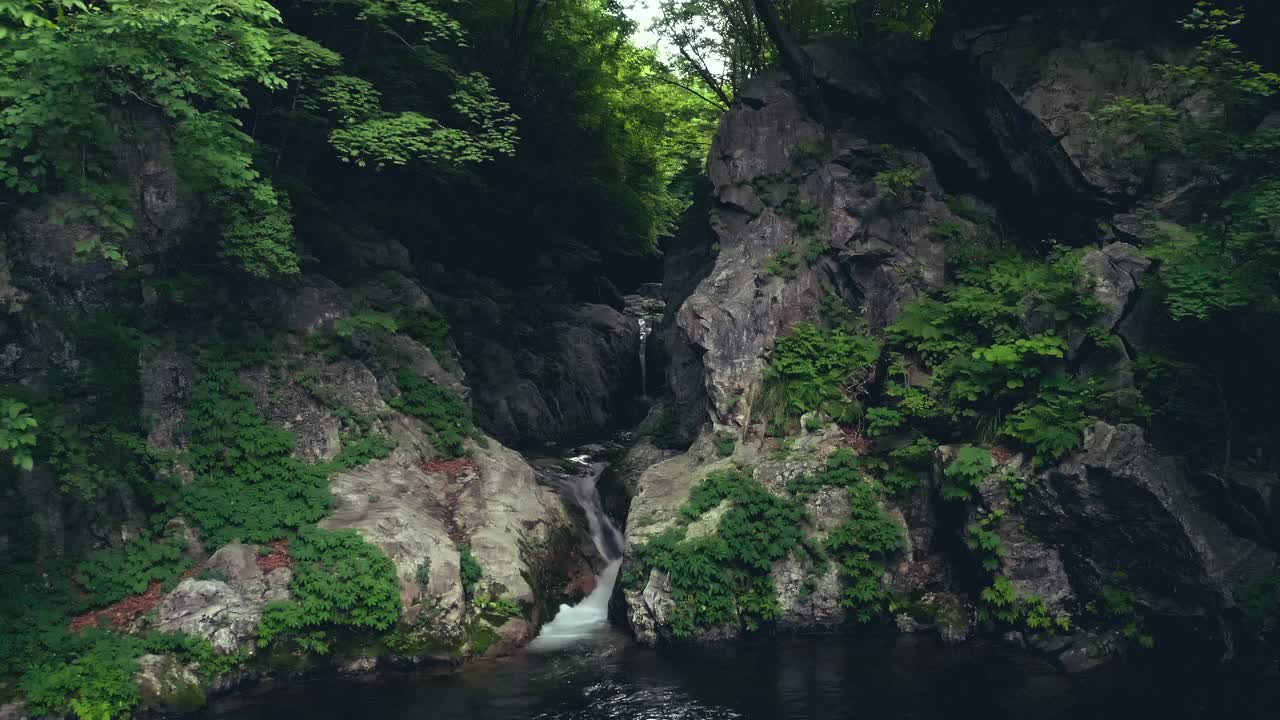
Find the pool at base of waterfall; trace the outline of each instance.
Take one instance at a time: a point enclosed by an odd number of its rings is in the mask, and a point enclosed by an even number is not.
[[[1117,664],[1085,676],[1065,676],[1035,658],[993,646],[944,647],[928,635],[789,638],[675,652],[658,652],[635,647],[619,630],[605,627],[590,641],[571,644],[556,652],[532,652],[506,660],[473,662],[455,674],[406,673],[383,676],[376,683],[326,679],[276,689],[258,698],[241,695],[219,701],[201,717],[211,720],[276,720],[281,718],[385,720],[407,718],[438,720],[710,720],[734,719],[767,720],[939,720],[1070,719],[1101,720],[1274,718],[1280,699],[1280,681],[1174,662]]]

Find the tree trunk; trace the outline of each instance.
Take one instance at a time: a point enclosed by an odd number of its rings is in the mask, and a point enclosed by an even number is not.
[[[756,10],[761,19],[770,38],[777,49],[784,68],[796,83],[807,108],[817,121],[824,126],[827,124],[827,111],[818,89],[811,58],[791,37],[782,25],[774,0],[753,0]]]

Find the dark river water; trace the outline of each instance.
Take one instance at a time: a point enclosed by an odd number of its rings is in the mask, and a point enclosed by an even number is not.
[[[859,638],[798,638],[711,651],[659,653],[634,647],[619,634],[611,632],[591,643],[552,653],[473,663],[455,674],[414,673],[385,677],[374,683],[328,679],[223,699],[202,717],[206,720],[304,718],[309,720],[344,719],[502,720],[527,718],[553,720],[855,719],[945,719],[1064,718],[1134,720],[1184,718],[1280,718],[1280,679],[1225,673],[1218,669],[1197,669],[1156,655],[1080,677],[1066,677],[1037,659],[989,647],[945,648],[929,637]]]

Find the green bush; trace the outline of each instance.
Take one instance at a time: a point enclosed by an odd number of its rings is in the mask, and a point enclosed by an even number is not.
[[[770,421],[778,420],[788,424],[809,412],[820,412],[839,422],[855,422],[861,419],[862,411],[860,400],[863,385],[869,378],[869,370],[879,357],[880,346],[873,338],[854,332],[850,327],[823,328],[809,322],[797,322],[785,334],[778,338],[764,375],[766,396],[775,396],[775,400],[762,403],[777,414]]]
[[[1146,627],[1137,596],[1130,587],[1127,574],[1121,571],[1116,571],[1108,575],[1101,588],[1101,595],[1098,600],[1087,603],[1085,610],[1096,616],[1100,622],[1117,628],[1123,637],[1145,648],[1153,648],[1155,640]]]
[[[735,434],[729,431],[717,431],[714,436],[717,452],[722,457],[729,457],[734,453],[737,440]]]
[[[251,392],[227,366],[215,366],[206,370],[194,387],[182,428],[188,443],[187,460],[195,479],[182,487],[176,506],[178,511],[200,527],[208,543],[217,546],[235,539],[262,544],[282,537],[291,531],[317,522],[328,512],[331,501],[327,476],[329,468],[305,462],[292,455],[296,441],[292,433],[267,421],[261,414]]]
[[[400,372],[398,379],[400,394],[392,397],[388,402],[391,406],[423,421],[433,433],[433,445],[448,458],[457,458],[465,455],[465,439],[475,431],[470,408],[453,393],[406,369]]]
[[[825,551],[840,565],[845,585],[840,602],[861,622],[867,622],[883,611],[889,598],[889,590],[884,586],[885,560],[905,549],[906,543],[902,528],[883,509],[879,486],[863,478],[848,484],[848,495],[850,502],[850,519],[840,525],[826,538]]]
[[[468,598],[473,597],[475,588],[483,576],[483,570],[473,554],[469,544],[459,545],[459,553],[460,573],[464,594]]]
[[[287,638],[308,651],[326,655],[331,645],[330,633],[335,630],[358,631],[387,631],[399,620],[401,604],[395,568],[390,559],[377,547],[365,541],[353,530],[330,531],[309,527],[301,529],[290,545],[290,553],[295,560],[293,581],[290,588],[293,599],[269,604],[264,610],[258,635],[263,643],[270,643],[279,638]]]
[[[634,549],[622,583],[630,588],[642,584],[654,567],[670,575],[673,586],[672,628],[677,637],[694,637],[700,630],[727,625],[753,630],[776,618],[780,610],[769,572],[777,562],[795,552],[815,563],[826,563],[828,555],[841,565],[846,585],[841,601],[861,620],[868,620],[881,610],[889,595],[882,582],[886,559],[906,546],[902,531],[880,505],[880,487],[864,478],[858,457],[847,449],[835,452],[822,472],[793,480],[788,486],[789,498],[777,497],[739,468],[714,471],[692,489],[689,498],[678,514],[679,523]],[[851,503],[851,517],[822,544],[815,544],[804,536],[808,517],[801,503],[821,487],[846,487]],[[729,504],[714,535],[687,540],[686,526],[727,500]]]
[[[1087,334],[1101,306],[1086,290],[1077,252],[1060,255],[1045,261],[1020,257],[994,249],[989,257],[974,256],[956,270],[956,282],[937,294],[909,303],[887,332],[896,359],[883,396],[885,404],[871,415],[873,435],[908,430],[932,437],[987,442],[1003,436],[1031,448],[1042,462],[1055,460],[1078,443],[1091,414],[1098,411],[1102,400],[1092,385],[1069,374],[1065,361],[1068,335]],[[915,388],[895,378],[907,375],[908,359],[929,371],[929,385]],[[1045,328],[1035,333],[1027,332],[1027,317],[1037,317]]]
[[[434,352],[439,353],[445,350],[448,339],[452,329],[447,319],[437,310],[433,307],[418,307],[401,311],[395,316],[401,332],[416,340]]]
[[[901,168],[894,170],[886,170],[876,173],[873,178],[877,187],[882,194],[891,198],[901,198],[915,193],[919,187],[919,183],[924,171],[918,168]]]
[[[142,538],[133,541],[121,548],[96,552],[78,565],[76,576],[79,583],[85,590],[92,604],[96,606],[108,605],[129,596],[143,594],[153,582],[172,583],[194,563],[186,553],[185,543],[175,538],[163,538],[156,540]]]
[[[943,470],[948,482],[942,488],[943,496],[949,499],[969,499],[977,494],[986,478],[993,472],[993,461],[991,452],[985,448],[970,446],[964,446],[959,449],[956,456]]]
[[[690,499],[679,511],[680,525],[655,536],[634,551],[623,583],[633,586],[642,582],[652,567],[668,573],[672,577],[675,606],[672,616],[672,628],[677,637],[692,637],[701,629],[724,625],[754,629],[777,616],[776,594],[768,573],[773,564],[801,544],[806,513],[796,501],[774,496],[740,469],[714,471],[692,489]],[[727,499],[731,505],[720,520],[717,534],[685,541],[685,526]]]
[[[772,255],[765,269],[768,274],[789,279],[797,277],[800,265],[794,250],[790,248],[779,248]]]
[[[26,405],[10,398],[0,398],[0,453],[9,453],[12,465],[30,471],[33,466],[32,450],[36,443],[35,429],[38,423],[31,415]]]

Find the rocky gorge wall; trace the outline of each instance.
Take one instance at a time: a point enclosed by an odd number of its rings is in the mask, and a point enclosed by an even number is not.
[[[831,117],[825,127],[810,115],[787,75],[765,72],[743,89],[722,121],[708,159],[709,201],[669,252],[684,258],[709,257],[698,277],[688,277],[695,262],[668,268],[668,316],[663,329],[672,402],[699,409],[703,423],[687,452],[666,458],[645,442],[633,453],[647,469],[631,468],[632,498],[626,526],[627,566],[643,570],[620,590],[616,610],[643,644],[725,639],[750,632],[745,622],[680,629],[678,577],[647,565],[655,540],[674,530],[689,543],[716,536],[726,505],[690,521],[691,495],[710,474],[736,467],[781,499],[796,478],[814,474],[838,449],[875,450],[875,443],[818,420],[782,441],[765,428],[765,369],[777,340],[799,321],[820,322],[826,297],[837,296],[876,334],[896,320],[909,301],[942,287],[954,238],[984,227],[1015,235],[1026,246],[1093,246],[1081,262],[1089,291],[1103,309],[1093,322],[1112,340],[1087,347],[1073,339],[1068,362],[1116,390],[1133,389],[1133,365],[1142,349],[1142,277],[1151,265],[1136,249],[1143,242],[1136,212],[1185,203],[1195,184],[1170,166],[1151,184],[1139,181],[1110,156],[1092,127],[1091,112],[1116,95],[1157,98],[1166,90],[1150,67],[1186,53],[1139,13],[1086,7],[949,33],[927,50],[868,54],[831,42],[807,47]],[[952,642],[970,637],[990,597],[982,589],[983,557],[973,527],[998,537],[999,554],[984,570],[1006,581],[1017,598],[1032,598],[1045,619],[1075,617],[1070,628],[1016,631],[1009,637],[1038,646],[1073,671],[1098,665],[1136,637],[1087,619],[1123,578],[1125,599],[1169,637],[1199,637],[1216,657],[1232,657],[1239,645],[1257,649],[1257,631],[1244,630],[1232,588],[1275,568],[1275,540],[1236,529],[1180,459],[1155,448],[1138,426],[1098,422],[1085,432],[1082,447],[1050,468],[1017,453],[999,452],[969,511],[959,511],[941,496],[957,448],[938,448],[928,480],[909,493],[884,499],[881,507],[901,529],[905,545],[888,561],[883,581],[894,599],[896,623],[904,632],[934,628]],[[775,628],[809,630],[852,626],[841,572],[832,563],[813,571],[809,546],[825,544],[851,511],[844,491],[828,487],[802,500],[807,526],[799,548],[768,566]],[[885,169],[908,172],[916,187],[912,198],[886,184]],[[1273,477],[1262,494],[1277,497]]]
[[[192,443],[190,421],[202,377],[228,358],[250,407],[272,426],[289,431],[295,460],[326,469],[331,499],[320,528],[353,531],[391,560],[398,584],[403,642],[398,646],[343,650],[331,662],[267,652],[257,638],[264,607],[291,598],[296,566],[286,543],[209,542],[191,522],[175,517],[161,531],[181,535],[193,568],[172,584],[86,616],[85,627],[102,621],[123,632],[179,632],[209,640],[220,653],[259,659],[219,685],[281,671],[336,666],[359,672],[383,663],[452,662],[474,655],[507,653],[527,643],[562,602],[586,595],[601,563],[581,514],[518,453],[497,440],[524,445],[576,439],[589,432],[601,434],[625,421],[640,390],[640,329],[636,318],[604,304],[578,302],[563,293],[512,316],[497,307],[483,278],[433,275],[418,268],[406,249],[392,238],[365,237],[329,277],[322,265],[282,284],[174,274],[168,252],[192,227],[197,201],[181,190],[164,142],[153,135],[138,143],[128,177],[142,222],[122,242],[129,255],[149,262],[126,268],[81,254],[77,246],[102,230],[89,221],[68,221],[63,212],[76,201],[60,196],[42,208],[21,212],[0,241],[0,383],[35,406],[53,398],[68,419],[41,423],[41,446],[34,469],[5,468],[0,484],[0,559],[56,567],[153,533],[165,500],[155,489],[195,482],[187,465]],[[203,697],[203,681],[172,657],[146,656],[140,680],[147,705],[162,705],[189,690]],[[458,440],[442,440],[442,425],[403,402],[424,382],[473,406],[479,428],[467,424]],[[119,427],[138,427],[136,451],[149,469],[84,465],[103,462]],[[94,425],[100,407],[109,408],[114,425]],[[478,604],[502,600],[501,612]],[[63,423],[84,423],[86,435]]]

